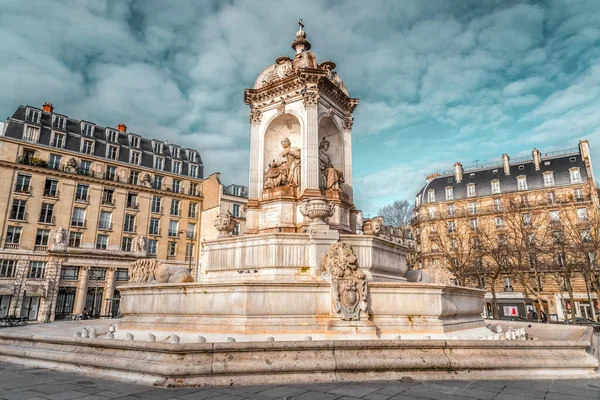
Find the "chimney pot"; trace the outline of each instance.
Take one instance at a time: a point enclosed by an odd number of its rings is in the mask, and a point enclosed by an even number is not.
[[[541,157],[541,155],[540,151],[535,148],[534,148],[532,152],[532,156],[534,163],[536,172],[540,170]]]
[[[42,108],[44,112],[52,113],[54,108],[52,104],[49,102],[45,102]]]
[[[437,177],[439,176],[439,173],[435,172],[436,173],[433,173],[427,176],[426,179],[427,183],[429,183]]]
[[[510,159],[508,155],[506,154],[502,154],[503,163],[503,167],[505,175],[510,175],[510,168],[509,161]]]
[[[120,123],[117,125],[117,129],[121,132],[125,133],[127,129],[126,125],[124,123]]]
[[[463,168],[461,163],[460,162],[456,162],[454,165],[455,173],[455,179],[457,183],[460,183],[462,181],[463,173]]]

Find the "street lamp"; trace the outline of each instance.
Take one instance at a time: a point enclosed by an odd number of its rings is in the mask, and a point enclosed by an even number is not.
[[[191,248],[190,246],[191,253],[188,257],[187,252],[187,246],[186,249],[186,256],[188,259],[188,270],[191,274],[192,270],[192,265],[191,267],[193,256],[193,252],[194,236],[194,232],[184,231],[186,230],[182,230],[178,232],[181,234],[185,234],[187,240],[190,240]]]

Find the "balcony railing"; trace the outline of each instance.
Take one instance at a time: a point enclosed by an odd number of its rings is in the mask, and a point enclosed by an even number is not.
[[[76,201],[80,202],[84,202],[89,203],[89,194],[84,194],[86,195],[76,193],[75,200]]]
[[[60,197],[60,191],[57,190],[45,189],[43,195],[43,197],[58,198]]]
[[[180,209],[175,209],[171,208],[170,213],[171,216],[177,216],[181,217],[181,209],[179,208]]]
[[[46,245],[35,245],[34,247],[34,251],[38,251],[40,252],[47,251],[48,246]]]
[[[46,215],[40,214],[39,217],[38,222],[44,224],[50,224],[54,225],[56,217],[52,215]]]
[[[7,249],[19,249],[20,244],[18,243],[5,243],[4,248]]]
[[[161,231],[160,226],[159,229],[155,230],[156,231],[149,230],[149,235],[155,236],[159,236]]]
[[[168,236],[171,237],[177,237],[178,235],[178,231],[173,231],[169,230],[168,232]]]
[[[114,206],[114,199],[107,198],[103,198],[102,201],[102,205],[109,206]]]
[[[137,210],[139,209],[139,205],[138,203],[134,201],[130,202],[128,201],[126,205],[126,208],[128,208],[132,209]]]
[[[164,212],[164,211],[163,207],[152,207],[151,210],[152,213],[159,214],[163,214]]]
[[[167,255],[167,260],[174,260],[176,259],[176,255]]]
[[[29,194],[32,192],[33,188],[29,185],[26,186],[22,185],[15,185],[15,187],[14,191],[17,193],[24,193]]]
[[[77,227],[84,228],[86,227],[86,220],[72,220],[71,222],[71,226],[73,227]]]

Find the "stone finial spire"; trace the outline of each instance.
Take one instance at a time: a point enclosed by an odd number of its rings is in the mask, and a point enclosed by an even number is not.
[[[304,26],[301,18],[298,21],[299,29],[297,33],[296,32],[296,37],[291,46],[295,50],[297,55],[302,52],[310,50],[311,46],[310,42],[306,41],[306,32],[303,30]]]

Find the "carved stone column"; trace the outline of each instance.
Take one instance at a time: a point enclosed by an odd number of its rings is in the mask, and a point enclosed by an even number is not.
[[[252,109],[249,117],[251,124],[251,142],[250,146],[251,150],[250,159],[250,176],[249,195],[249,199],[259,199],[262,189],[262,172],[259,158],[260,140],[259,134],[262,117],[261,111],[257,109]]]
[[[115,275],[116,267],[107,267],[106,270],[106,281],[104,291],[104,300],[103,298],[104,303],[101,308],[104,316],[110,314],[112,301],[107,301],[106,299],[112,298],[114,294],[115,286]]]
[[[306,113],[306,134],[303,138],[302,168],[301,185],[302,192],[309,190],[319,190],[319,160],[318,147],[319,143],[318,136],[318,110],[317,106],[319,97],[317,91],[307,91],[303,93],[303,102]]]
[[[351,201],[353,198],[352,169],[352,137],[353,117],[349,116],[344,119],[343,124],[344,155],[345,162],[344,169],[344,173],[346,193],[349,197]]]
[[[75,299],[73,314],[81,314],[85,306],[87,296],[88,282],[88,275],[90,267],[85,265],[84,267],[80,267],[78,284]]]

